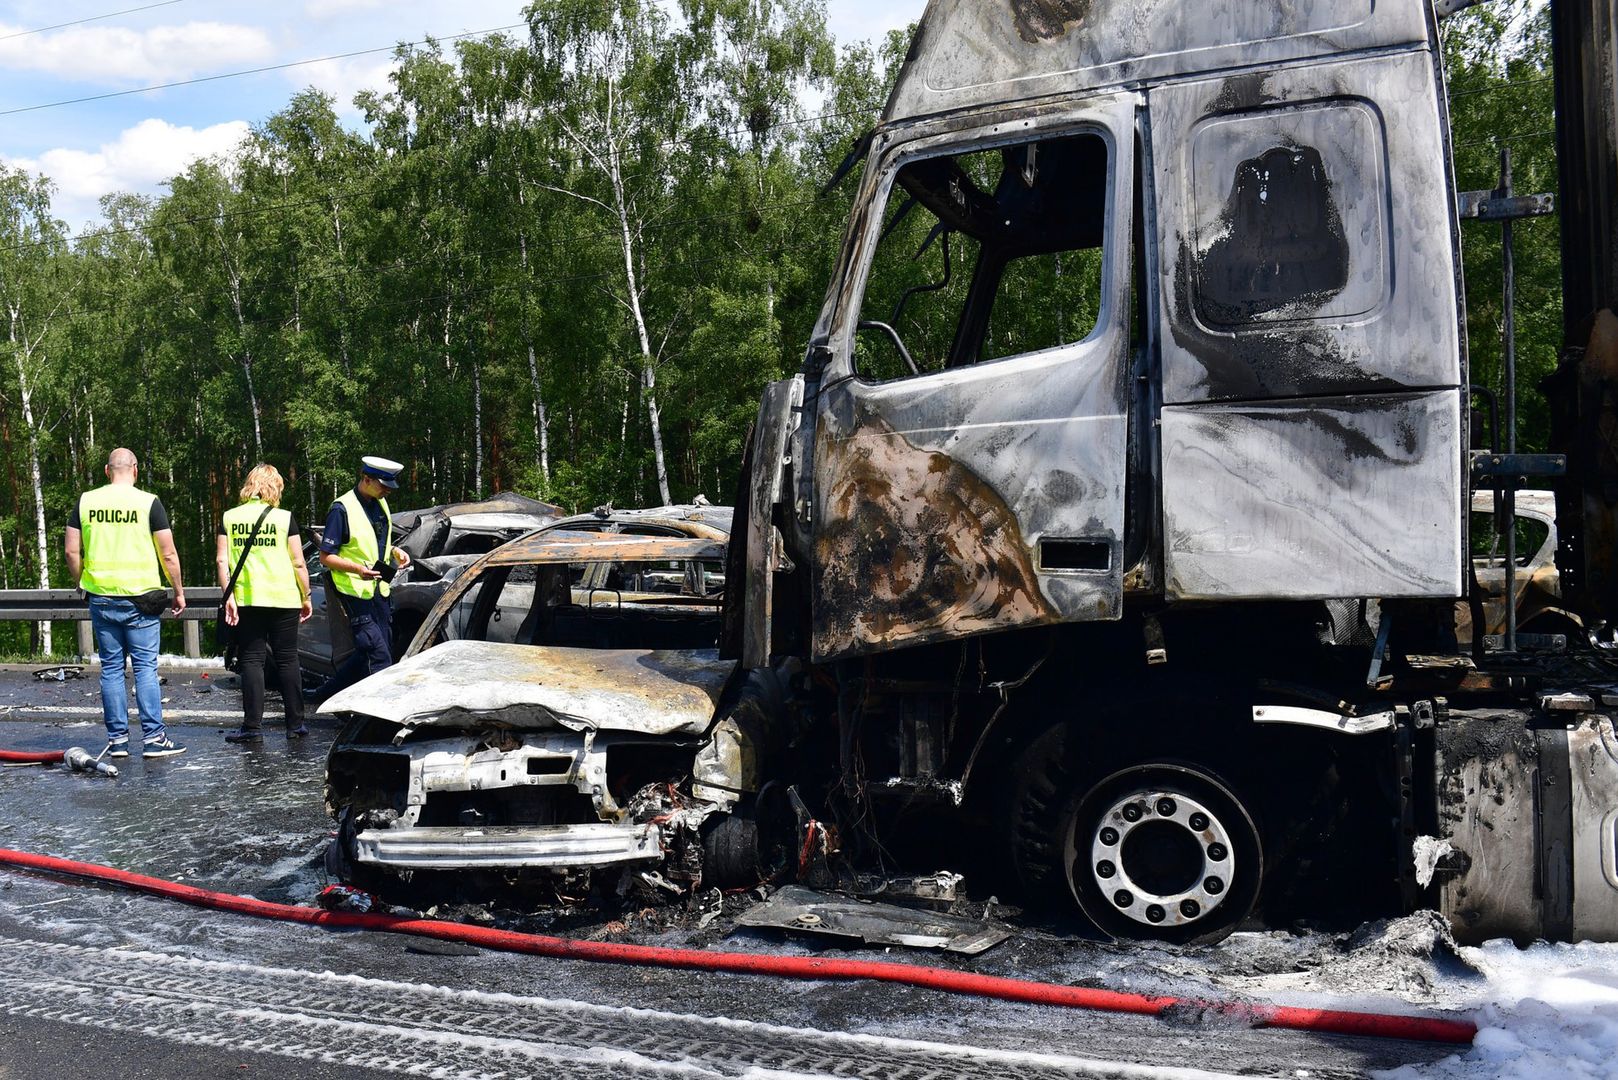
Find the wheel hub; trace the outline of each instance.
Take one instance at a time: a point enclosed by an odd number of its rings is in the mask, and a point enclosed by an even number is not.
[[[1186,926],[1203,920],[1222,903],[1238,871],[1233,841],[1227,828],[1209,808],[1183,793],[1144,788],[1119,797],[1100,817],[1091,839],[1089,871],[1100,891],[1117,913],[1139,924],[1156,927]]]

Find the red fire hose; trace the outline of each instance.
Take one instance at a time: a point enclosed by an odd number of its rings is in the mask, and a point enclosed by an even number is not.
[[[376,914],[334,912],[218,893],[116,869],[8,849],[0,849],[0,864],[90,879],[200,906],[247,915],[322,926],[387,931],[461,942],[493,949],[565,959],[807,979],[865,979],[1027,1003],[1158,1016],[1212,1014],[1252,1026],[1463,1044],[1470,1044],[1478,1030],[1470,1021],[1429,1017],[1379,1014],[1152,996],[1035,982],[898,963],[708,951],[578,940],[500,930],[445,921]]]
[[[65,756],[65,751],[24,752],[19,751],[0,750],[0,762],[18,764],[54,764],[61,763]]]

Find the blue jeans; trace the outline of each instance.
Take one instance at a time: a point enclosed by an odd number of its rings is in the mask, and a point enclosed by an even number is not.
[[[124,679],[125,655],[131,659],[143,742],[160,741],[165,735],[157,662],[160,640],[160,616],[142,614],[129,599],[91,594],[88,599],[92,627],[101,659],[101,694],[105,727],[109,742],[129,739],[128,702]]]

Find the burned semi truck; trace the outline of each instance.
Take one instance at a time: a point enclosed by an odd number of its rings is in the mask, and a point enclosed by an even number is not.
[[[1613,425],[1614,93],[1612,0],[1555,0],[1571,333],[1555,399],[1562,455],[1517,455],[1513,434],[1473,423],[1460,259],[1462,213],[1509,218],[1514,200],[1457,196],[1437,22],[1430,0],[1163,3],[1159,0],[930,0],[881,121],[857,151],[867,157],[843,247],[799,375],[768,387],[749,445],[731,555],[725,646],[746,668],[795,670],[793,712],[754,720],[795,735],[796,794],[814,843],[876,858],[970,862],[991,890],[1077,910],[1111,936],[1184,942],[1216,940],[1247,920],[1359,918],[1437,905],[1462,938],[1618,938],[1618,665],[1598,638],[1618,591]],[[1511,492],[1537,478],[1560,485],[1562,576],[1583,620],[1456,644],[1456,613],[1481,611],[1467,520],[1477,492]],[[766,789],[751,812],[774,814]]]

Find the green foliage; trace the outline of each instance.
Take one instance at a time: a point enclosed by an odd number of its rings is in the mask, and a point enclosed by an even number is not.
[[[1556,193],[1558,189],[1549,9],[1530,0],[1505,0],[1471,9],[1445,23],[1444,50],[1451,102],[1452,136],[1457,187],[1461,191],[1497,189],[1501,180],[1501,150],[1511,152],[1513,189],[1518,194]],[[1556,218],[1543,218],[1514,223],[1516,349],[1518,365],[1519,447],[1542,451],[1549,432],[1548,411],[1538,383],[1556,367],[1562,336],[1560,245]],[[1504,294],[1502,229],[1499,224],[1471,221],[1461,225],[1471,374],[1474,383],[1503,393]]]

